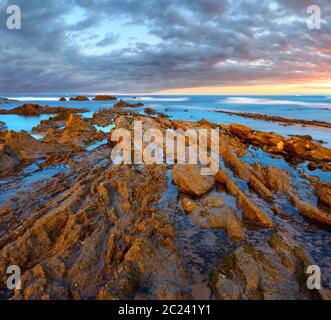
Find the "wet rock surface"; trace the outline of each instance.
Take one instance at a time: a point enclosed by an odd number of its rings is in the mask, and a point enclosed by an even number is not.
[[[194,122],[171,120],[158,114],[143,115],[117,107],[110,109],[100,109],[89,119],[71,112],[53,112],[57,115],[40,123],[33,131],[46,133],[42,140],[37,140],[27,133],[2,130],[0,137],[0,298],[27,299],[239,299],[330,299],[330,293],[327,289],[331,282],[330,229],[330,182],[312,176],[288,158],[298,156],[309,161],[329,163],[328,156],[330,150],[304,137],[285,138],[276,134],[259,132],[239,125],[220,126],[220,166],[216,176],[202,176],[199,165],[166,164],[114,165],[110,154],[116,145],[105,132],[98,132],[95,126],[133,129],[133,120],[141,121],[144,129],[155,128],[164,133],[166,129],[217,128],[217,124],[206,121]],[[308,290],[306,285],[308,265],[319,264],[323,275],[323,290]],[[22,272],[22,288],[13,292],[6,289],[6,270],[9,265],[19,265]],[[37,115],[41,108],[27,107],[23,110],[36,110]],[[100,142],[94,149],[87,147]]]
[[[319,121],[315,120],[311,120],[291,119],[282,117],[274,116],[270,116],[262,114],[247,113],[237,112],[226,111],[222,110],[222,111],[217,110],[216,112],[223,113],[231,115],[234,115],[246,118],[262,120],[266,121],[279,122],[288,125],[298,124],[312,126],[316,126],[320,127],[331,128],[331,123],[327,122]]]

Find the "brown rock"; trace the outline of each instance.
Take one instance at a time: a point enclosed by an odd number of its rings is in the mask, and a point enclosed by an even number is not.
[[[183,198],[182,200],[182,204],[183,208],[186,213],[191,213],[196,207],[196,205],[194,201],[190,199],[186,198]]]
[[[319,200],[330,207],[331,207],[331,185],[326,185],[320,184],[322,185],[318,185],[316,189]]]
[[[230,194],[234,195],[237,199],[237,203],[238,207],[242,210],[246,218],[252,222],[265,227],[273,227],[274,225],[270,218],[265,214],[253,203],[251,201],[240,189],[238,185],[228,177],[228,175],[223,171],[221,169],[215,177],[218,182],[225,184],[226,187]]]
[[[173,178],[174,182],[177,186],[180,192],[191,195],[195,196],[200,197],[212,190],[214,187],[214,179],[211,177],[201,175],[199,167],[196,165],[176,165],[173,170]]]
[[[87,97],[83,96],[76,96],[78,97],[74,97],[70,98],[70,101],[89,101],[89,99]]]
[[[94,97],[93,100],[96,101],[112,101],[117,100],[117,98],[112,96],[106,95],[98,95]]]
[[[142,107],[145,105],[142,103],[136,103],[132,104],[127,102],[123,100],[121,100],[116,104],[114,106],[115,108],[119,108],[128,107],[133,108]]]

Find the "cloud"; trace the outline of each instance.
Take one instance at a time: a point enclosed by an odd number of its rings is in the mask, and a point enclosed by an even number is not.
[[[315,1],[321,6],[323,22],[321,30],[308,30],[306,24],[306,9],[311,1],[293,0],[276,0],[271,2],[266,0],[237,1],[231,0],[143,0],[59,0],[55,1],[31,0],[15,0],[22,10],[22,30],[10,31],[5,28],[6,14],[5,7],[12,2],[1,0],[0,5],[0,66],[0,92],[4,94],[21,93],[99,92],[103,91],[140,93],[171,89],[206,86],[224,86],[246,84],[275,83],[310,81],[316,78],[331,78],[331,4],[326,0]]]

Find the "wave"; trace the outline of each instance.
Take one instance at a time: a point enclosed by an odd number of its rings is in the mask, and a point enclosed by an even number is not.
[[[149,101],[170,102],[179,102],[190,101],[191,99],[187,97],[175,98],[162,98],[152,97],[148,97],[140,96],[142,97],[137,97],[134,99],[133,100],[145,101]]]
[[[9,98],[15,100],[20,101],[59,101],[59,97],[32,97],[34,96],[28,97],[29,96],[25,97],[11,97]]]
[[[314,108],[314,107],[318,108],[322,108],[331,107],[331,103],[326,103],[306,102],[300,101],[282,100],[278,100],[259,98],[237,97],[232,97],[224,100],[219,100],[216,102],[220,103],[235,104],[245,104],[266,105],[291,105]]]

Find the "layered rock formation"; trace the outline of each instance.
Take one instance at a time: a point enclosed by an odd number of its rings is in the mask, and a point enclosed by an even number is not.
[[[37,126],[34,131],[46,132],[45,138],[39,142],[25,132],[1,131],[0,136],[0,269],[0,299],[238,299],[331,299],[328,289],[309,291],[306,286],[307,266],[319,263],[325,275],[324,285],[331,281],[327,274],[331,258],[327,250],[330,222],[330,183],[305,175],[290,161],[291,157],[328,164],[329,149],[301,137],[286,138],[276,134],[259,132],[237,125],[228,127],[204,121],[194,122],[171,120],[166,117],[141,115],[118,107],[111,109],[101,109],[90,120],[73,113],[61,113]],[[216,176],[201,176],[200,165],[166,164],[113,165],[111,153],[116,144],[104,132],[97,132],[94,125],[107,126],[114,123],[115,128],[125,128],[132,132],[134,119],[141,121],[144,129],[156,128],[160,131],[195,128],[207,129],[220,128],[220,166]],[[21,289],[13,291],[6,290],[6,270],[9,265],[19,265],[22,273]],[[275,153],[289,162],[291,166],[281,159],[274,158]],[[262,156],[251,146],[261,148]],[[86,148],[101,141],[95,148]]]

